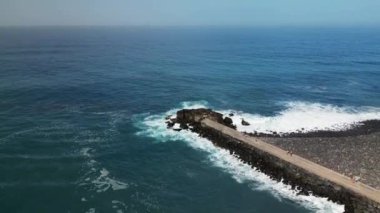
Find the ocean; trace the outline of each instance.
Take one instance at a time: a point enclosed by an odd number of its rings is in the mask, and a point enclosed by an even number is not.
[[[335,28],[308,28],[188,27],[2,27],[0,34],[0,212],[242,212],[342,212],[345,207],[321,197],[298,195],[297,190],[274,180],[203,138],[186,131],[176,132],[166,129],[165,118],[182,108],[208,107],[224,113],[232,113],[251,121],[250,131],[267,132],[283,132],[342,129],[361,121],[380,118],[380,28],[357,27]],[[240,126],[240,130],[247,131],[248,127]]]

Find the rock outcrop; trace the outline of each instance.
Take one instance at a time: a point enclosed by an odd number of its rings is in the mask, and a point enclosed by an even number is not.
[[[175,122],[180,124],[182,128],[188,125],[192,126],[197,127],[204,118],[207,118],[214,121],[232,128],[236,129],[236,126],[233,125],[233,122],[231,118],[227,117],[223,118],[223,115],[210,109],[201,108],[199,109],[184,109],[177,112]]]
[[[224,124],[228,126],[233,126],[233,120],[231,118],[227,117],[226,116],[223,120]]]
[[[241,124],[244,126],[249,126],[250,124],[250,123],[246,121],[243,119],[242,118]]]

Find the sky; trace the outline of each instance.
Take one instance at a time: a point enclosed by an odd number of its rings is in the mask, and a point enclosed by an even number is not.
[[[71,25],[120,25],[165,26],[220,26],[323,26],[352,26],[373,25],[380,26],[380,0],[0,0],[0,26]]]

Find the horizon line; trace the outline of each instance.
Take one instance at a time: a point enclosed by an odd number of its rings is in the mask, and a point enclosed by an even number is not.
[[[101,24],[64,24],[40,25],[36,24],[30,25],[23,25],[0,25],[0,28],[4,28],[31,27],[37,27],[35,28],[42,27],[126,27],[147,28],[176,27],[206,27],[215,28],[219,27],[236,28],[278,28],[282,27],[299,28],[353,28],[351,27],[360,28],[380,28],[380,24],[316,24],[312,25],[302,24],[297,24],[265,25],[228,25],[208,24],[210,25],[202,24],[198,25],[194,24],[174,25],[154,25],[144,24],[146,25],[140,24],[109,24],[105,25]]]

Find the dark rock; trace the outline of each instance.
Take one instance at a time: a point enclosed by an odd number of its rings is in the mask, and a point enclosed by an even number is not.
[[[249,126],[250,124],[250,123],[246,121],[243,119],[242,118],[241,124],[244,126]]]
[[[235,115],[233,113],[229,113],[229,116],[232,117]]]
[[[226,117],[223,119],[223,123],[228,126],[232,125],[233,123],[232,119],[228,117]]]
[[[207,118],[217,122],[223,124],[223,115],[220,113],[215,112],[210,109],[207,109],[201,108],[199,109],[184,109],[177,112],[177,122],[180,123],[190,123],[190,124],[194,123],[198,123],[202,120],[207,117]]]
[[[166,124],[167,124],[167,128],[172,128],[173,127],[175,123],[170,121],[167,121]]]
[[[169,120],[171,117],[171,115],[169,115],[165,117],[165,120]]]
[[[233,122],[231,118],[227,117],[226,116],[223,120],[223,124],[231,128],[236,129],[236,127],[237,126],[233,125]]]
[[[187,124],[183,123],[181,123],[180,126],[180,128],[185,129],[185,130],[190,128],[189,127]]]

